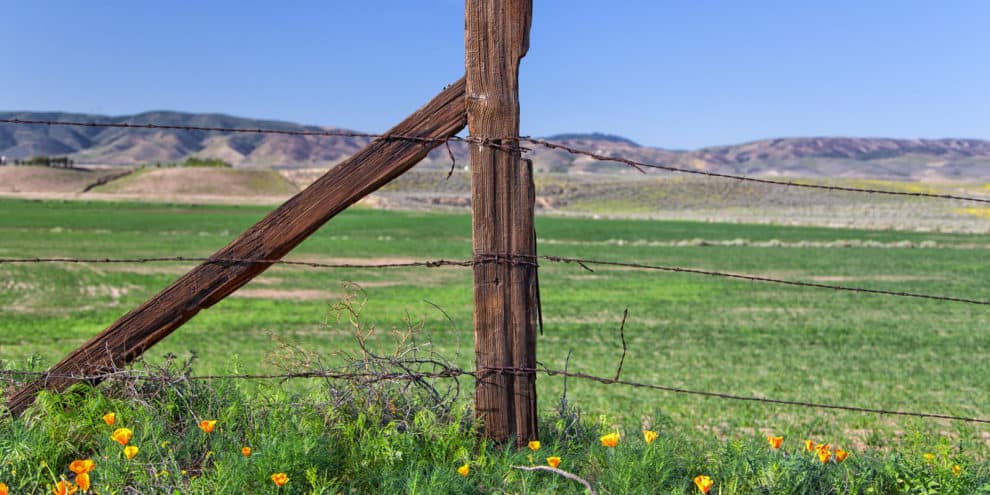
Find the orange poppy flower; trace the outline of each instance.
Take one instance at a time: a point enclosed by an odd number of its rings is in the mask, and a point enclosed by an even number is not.
[[[822,448],[827,446],[827,445],[817,448],[817,454],[819,458],[822,463],[826,463],[830,460],[832,453],[828,448]]]
[[[289,480],[288,476],[284,473],[276,473],[270,476],[273,482],[277,487],[281,487],[286,484]]]
[[[95,467],[95,461],[88,459],[83,460],[75,460],[71,462],[69,466],[69,470],[77,474],[82,474],[91,472]]]
[[[561,458],[556,456],[551,456],[553,457],[548,457],[546,460],[548,465],[554,468],[557,468],[560,464],[561,462]]]
[[[767,436],[768,443],[770,444],[771,448],[776,450],[780,448],[784,439],[784,436]]]
[[[535,451],[534,452],[539,450],[541,445],[540,441],[536,440],[535,440],[528,442],[528,447],[531,451]]]
[[[842,462],[848,457],[849,453],[849,452],[846,451],[841,449],[837,449],[835,452],[835,457],[838,462]]]
[[[214,429],[217,422],[217,420],[203,420],[198,425],[201,430],[207,433],[211,433]]]
[[[70,495],[75,493],[79,488],[64,480],[60,480],[52,489],[53,495]]]
[[[709,476],[703,475],[698,475],[693,480],[698,489],[704,494],[707,494],[711,489],[714,484],[713,480]]]
[[[252,450],[250,447],[246,446],[241,449],[242,456],[247,457],[251,455]]]
[[[125,428],[118,428],[112,433],[111,438],[116,441],[122,445],[126,446],[133,436],[132,430]]]
[[[617,433],[611,433],[601,437],[600,440],[601,444],[606,447],[612,448],[616,447],[620,439],[620,435]]]
[[[962,468],[960,465],[957,464],[952,467],[952,471],[955,476],[959,476],[961,474]]]
[[[124,448],[124,454],[129,460],[134,458],[138,453],[140,449],[136,446],[132,445]]]
[[[814,450],[815,446],[814,442],[810,439],[805,441],[805,445],[806,451],[811,452]]]
[[[647,444],[649,444],[656,440],[659,436],[657,432],[650,430],[643,430],[644,439]]]
[[[75,481],[76,485],[84,492],[89,491],[91,484],[90,478],[88,473],[81,473],[76,476]]]
[[[470,469],[469,464],[465,463],[465,464],[457,468],[456,472],[462,476],[468,476]]]
[[[114,425],[116,420],[116,416],[114,412],[109,412],[102,416],[102,420],[109,426],[113,426]]]
[[[9,491],[8,487],[5,483],[1,482],[0,483],[0,495],[8,495]]]

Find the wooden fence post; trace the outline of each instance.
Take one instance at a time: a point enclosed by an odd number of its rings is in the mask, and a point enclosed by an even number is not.
[[[461,79],[443,90],[428,103],[385,134],[423,139],[379,138],[333,168],[212,256],[217,259],[278,260],[335,215],[414,166],[434,148],[463,129],[466,119],[464,102],[465,82]],[[33,402],[37,393],[44,388],[60,391],[81,380],[74,377],[96,375],[127,364],[204,309],[218,302],[267,269],[270,263],[206,262],[195,268],[137,308],[127,314],[64,358],[39,379],[25,386],[9,398],[8,406],[13,415],[18,415]]]
[[[536,359],[535,244],[533,217],[535,195],[530,163],[521,161],[518,149],[519,122],[518,67],[528,48],[532,9],[532,0],[466,0],[465,44],[467,89],[466,104],[471,143],[471,197],[473,216],[474,294],[475,309],[474,318],[476,363],[479,374],[476,384],[476,414],[483,422],[483,436],[498,442],[505,442],[514,435],[519,446],[537,438],[535,372]]]

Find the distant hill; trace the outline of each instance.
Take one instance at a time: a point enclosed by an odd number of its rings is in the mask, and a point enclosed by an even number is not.
[[[779,138],[687,151],[642,146],[624,137],[598,133],[581,134],[571,133],[549,136],[549,140],[604,155],[621,156],[649,163],[716,172],[762,176],[865,178],[910,180],[990,180],[990,141],[966,139],[910,139],[822,137]],[[188,157],[221,159],[241,168],[301,168],[330,166],[358,150],[370,140],[357,137],[291,136],[266,134],[227,134],[199,131],[191,131],[0,124],[0,154],[14,160],[39,155],[68,155],[79,164],[131,165],[182,161]],[[157,111],[125,116],[113,116],[43,112],[0,112],[0,118],[9,119],[176,125],[316,131],[345,129],[268,120],[250,119],[220,114],[198,114],[164,111]],[[537,170],[564,173],[633,173],[630,167],[534,146],[530,155]],[[433,152],[419,168],[441,168],[451,166],[445,149]],[[461,143],[452,143],[451,147],[459,164],[467,164],[468,148]]]

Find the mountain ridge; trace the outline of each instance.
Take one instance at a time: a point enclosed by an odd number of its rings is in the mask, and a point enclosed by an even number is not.
[[[675,150],[645,146],[618,135],[596,132],[555,134],[546,140],[608,156],[619,156],[642,162],[707,172],[769,176],[864,178],[911,180],[990,180],[990,140],[956,138],[914,139],[839,137],[799,137],[773,138],[687,150]],[[371,138],[342,136],[308,136],[100,127],[77,127],[0,124],[0,154],[10,160],[42,155],[67,155],[79,164],[133,165],[182,161],[188,157],[222,159],[240,168],[306,168],[331,166],[365,146]],[[128,115],[113,116],[84,113],[14,111],[0,112],[0,119],[70,121],[305,131],[351,130],[339,127],[298,124],[281,120],[245,118],[221,113],[197,113],[157,110]],[[565,173],[634,173],[628,166],[532,145],[529,155],[538,171]],[[446,148],[432,152],[419,168],[446,168],[451,166]],[[458,163],[468,163],[469,151],[465,143],[451,142],[450,147]]]

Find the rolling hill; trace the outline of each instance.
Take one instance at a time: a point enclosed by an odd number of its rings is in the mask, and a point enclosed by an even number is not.
[[[643,162],[722,173],[771,176],[895,179],[900,180],[990,180],[990,141],[970,139],[909,139],[826,137],[779,138],[686,151],[643,146],[618,135],[573,133],[550,136],[549,140],[604,155],[620,156]],[[292,136],[272,134],[231,134],[195,131],[2,124],[0,128],[0,153],[10,160],[42,155],[68,155],[80,164],[129,165],[175,162],[189,157],[222,159],[240,168],[296,168],[327,167],[348,156],[366,144],[369,138],[332,136]],[[333,127],[302,125],[280,121],[243,118],[220,114],[198,114],[162,111],[122,116],[111,116],[49,112],[0,112],[0,119],[40,120],[172,125],[303,131],[345,130]],[[561,173],[635,173],[627,166],[534,146],[529,155],[538,171]],[[433,152],[418,168],[447,168],[451,166],[446,149]],[[451,149],[459,163],[468,163],[468,148],[462,143],[451,143]]]

